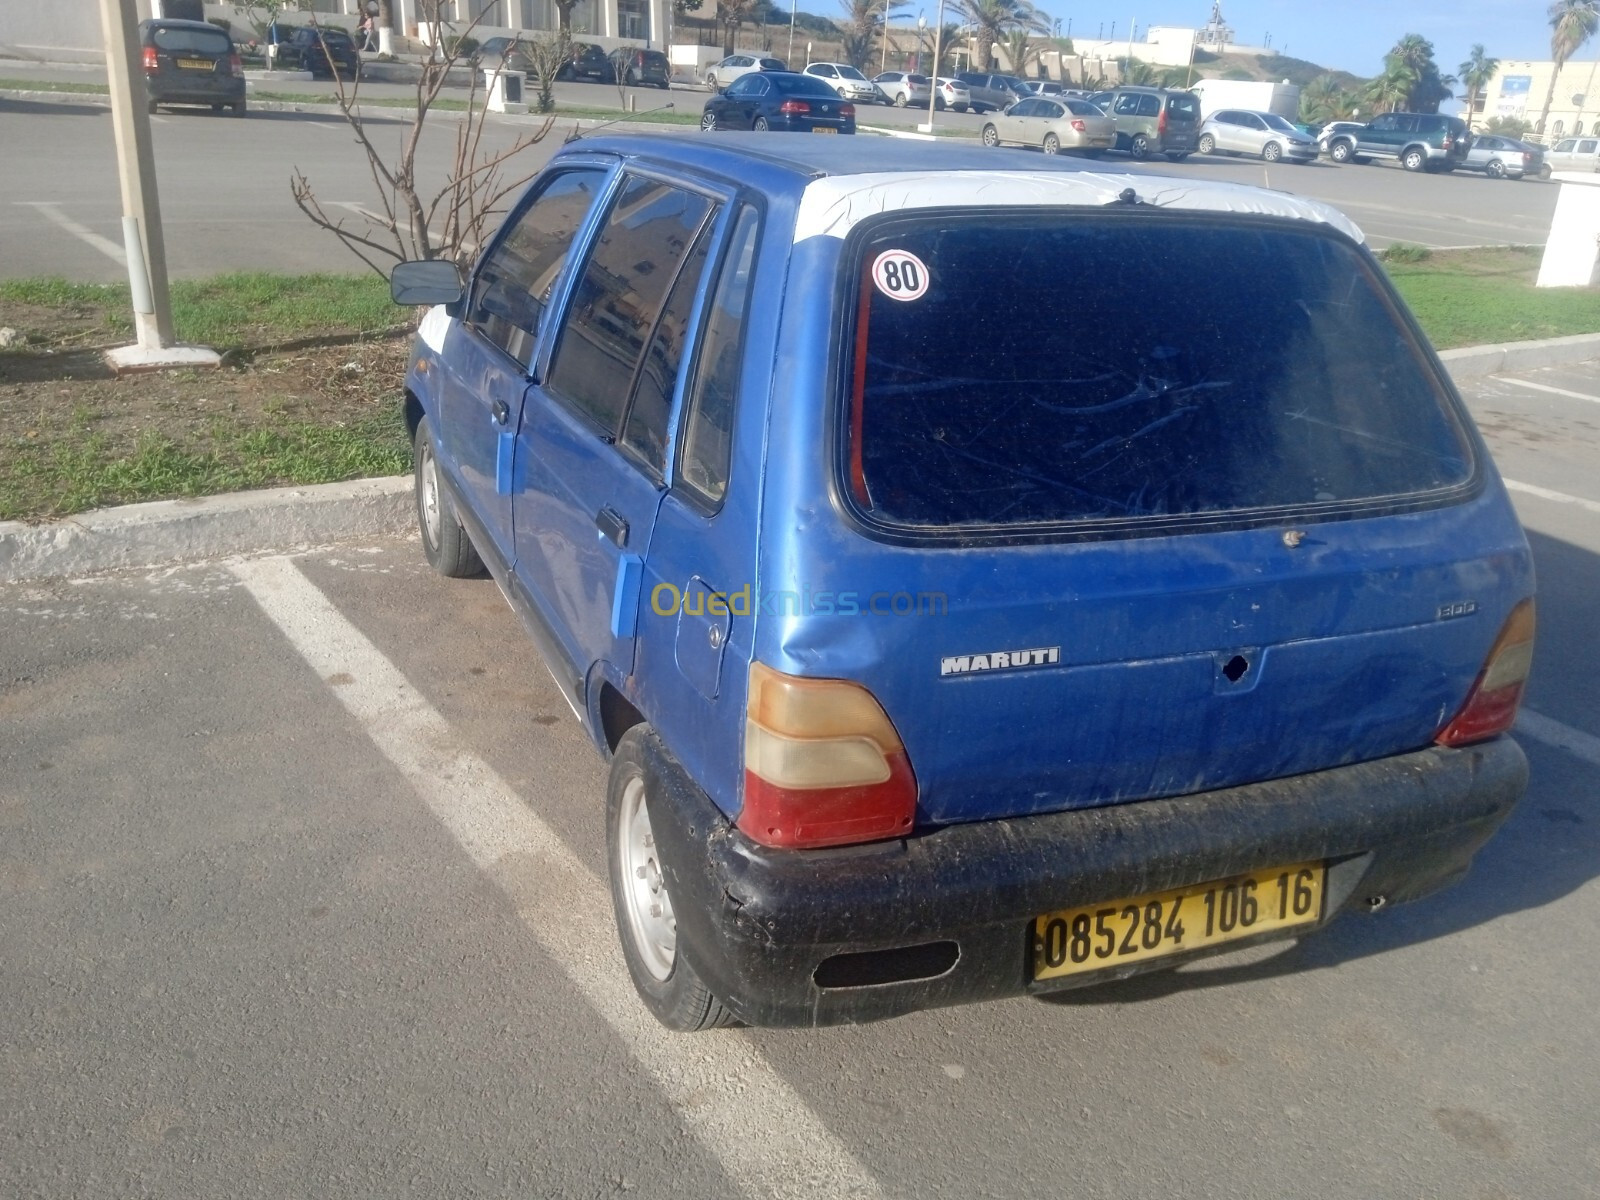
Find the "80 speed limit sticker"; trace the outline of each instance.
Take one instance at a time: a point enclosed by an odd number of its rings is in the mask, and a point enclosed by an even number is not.
[[[881,253],[872,261],[871,272],[873,283],[879,292],[894,300],[911,301],[921,298],[928,289],[928,271],[926,266],[916,255],[904,250],[889,250]]]

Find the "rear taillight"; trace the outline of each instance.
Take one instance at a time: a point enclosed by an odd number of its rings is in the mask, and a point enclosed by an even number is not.
[[[1166,107],[1164,105],[1159,114],[1157,130],[1159,135],[1165,135],[1168,127],[1168,115]]]
[[[142,59],[144,72],[155,73],[159,71],[159,60],[155,47],[143,47]]]
[[[765,845],[789,848],[810,848],[867,842],[904,835],[912,828],[917,791],[916,781],[901,740],[881,706],[866,688],[849,681],[795,677],[753,662],[750,670],[745,741],[744,804],[736,824],[744,834]]]
[[[1075,119],[1071,122],[1071,126],[1075,131],[1082,132],[1086,132],[1086,124],[1080,119]]]
[[[1534,601],[1530,598],[1520,602],[1506,620],[1462,708],[1435,738],[1437,744],[1455,747],[1487,739],[1508,731],[1514,723],[1531,665],[1536,625]]]
[[[841,105],[839,112],[841,117],[851,119],[855,118],[855,110],[853,105],[849,104]]]
[[[230,56],[228,63],[228,69],[231,74],[237,76],[242,76],[242,62],[240,57],[236,52]]]
[[[806,114],[812,111],[807,101],[790,99],[783,102],[779,107],[779,113],[793,115]]]

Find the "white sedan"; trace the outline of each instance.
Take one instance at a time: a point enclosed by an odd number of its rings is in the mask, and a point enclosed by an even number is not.
[[[823,79],[844,98],[859,103],[887,103],[888,99],[871,80],[867,79],[858,69],[848,63],[832,63],[825,62],[808,64],[803,73]]]

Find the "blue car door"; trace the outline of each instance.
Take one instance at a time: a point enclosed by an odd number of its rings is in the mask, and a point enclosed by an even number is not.
[[[573,671],[575,692],[596,663],[609,663],[620,678],[631,673],[640,600],[648,585],[645,562],[666,473],[670,420],[684,353],[700,303],[706,265],[727,207],[725,198],[698,186],[626,171],[617,182],[586,259],[575,271],[559,332],[552,340],[522,415],[517,451],[518,476],[525,481],[516,499],[517,578],[548,618]]]
[[[535,352],[540,322],[575,235],[603,188],[607,172],[603,165],[579,165],[553,172],[531,190],[478,264],[462,320],[452,324],[446,336],[436,426],[440,460],[491,544],[477,548],[500,564],[509,565],[513,558],[512,507],[514,439],[528,383],[528,366]]]

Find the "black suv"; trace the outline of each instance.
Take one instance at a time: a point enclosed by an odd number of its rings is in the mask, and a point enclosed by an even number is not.
[[[245,81],[238,56],[228,35],[217,27],[204,22],[162,19],[143,22],[139,27],[148,110],[153,113],[159,104],[185,104],[208,105],[218,112],[228,106],[237,117],[246,115]]]
[[[570,49],[568,61],[557,71],[558,80],[586,79],[597,82],[614,82],[614,76],[606,52],[598,45],[574,41]]]
[[[356,78],[359,72],[360,60],[354,41],[343,29],[312,27],[299,27],[280,31],[277,55],[277,65],[284,69],[309,71],[314,78],[333,78],[336,72],[341,77]]]
[[[612,50],[608,56],[611,79],[629,86],[649,85],[664,89],[669,87],[671,70],[669,61],[665,53],[655,50],[645,50],[620,47]]]
[[[1437,114],[1394,113],[1381,114],[1364,127],[1337,135],[1328,142],[1327,152],[1334,161],[1364,163],[1375,157],[1397,158],[1408,171],[1451,171],[1465,162],[1471,141],[1467,126],[1458,118]]]

